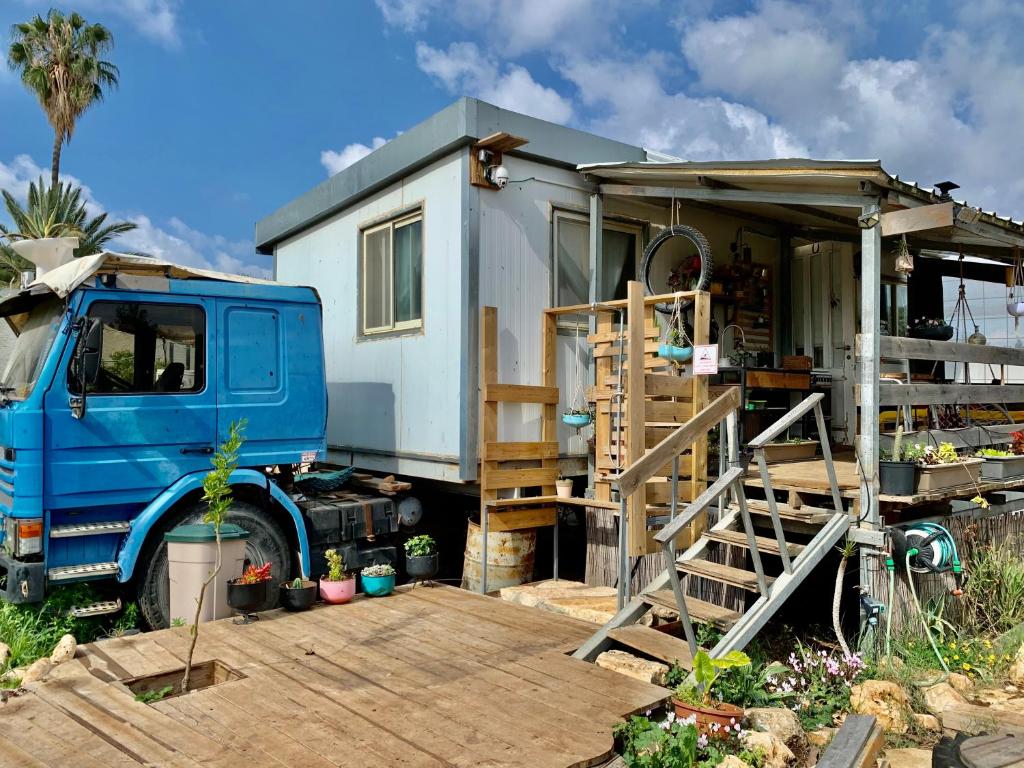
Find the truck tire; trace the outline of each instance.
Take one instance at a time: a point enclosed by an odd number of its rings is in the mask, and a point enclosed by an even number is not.
[[[713,262],[710,244],[705,236],[696,228],[686,225],[678,224],[664,229],[647,245],[642,256],[640,273],[648,295],[656,295],[665,293],[667,289],[656,289],[652,284],[651,269],[654,258],[664,243],[672,238],[680,237],[688,241],[694,248],[701,263],[701,271],[698,280],[697,290],[706,291],[710,288],[712,278]],[[664,314],[671,314],[673,307],[667,304],[657,304],[655,309]],[[687,310],[694,302],[688,299],[680,302],[682,310]]]
[[[141,614],[151,629],[167,628],[170,623],[167,547],[163,539],[163,534],[178,525],[201,522],[206,508],[205,504],[200,503],[177,514],[168,516],[166,522],[153,532],[136,566],[137,596]],[[235,500],[224,522],[237,525],[251,533],[246,545],[246,564],[262,565],[268,562],[272,564],[272,581],[279,582],[291,578],[291,560],[288,539],[270,513],[252,504]],[[268,610],[277,606],[278,590],[272,589],[266,605],[257,610]]]

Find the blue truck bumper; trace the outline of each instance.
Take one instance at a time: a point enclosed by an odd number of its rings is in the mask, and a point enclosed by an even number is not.
[[[31,603],[43,601],[45,591],[45,581],[46,571],[44,562],[22,562],[11,557],[7,552],[0,550],[0,598],[13,603]]]

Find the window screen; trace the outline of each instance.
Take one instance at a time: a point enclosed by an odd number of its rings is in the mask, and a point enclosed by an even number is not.
[[[99,374],[96,383],[89,385],[89,392],[99,394],[160,393],[198,392],[203,389],[205,382],[205,314],[199,306],[127,302],[96,302],[89,308],[88,319],[99,319],[102,325]],[[73,392],[78,390],[78,377],[72,369],[69,386]]]
[[[422,258],[423,254],[422,231],[423,223],[421,214],[403,217],[363,232],[362,273],[362,333],[369,334],[416,328],[422,326]]]

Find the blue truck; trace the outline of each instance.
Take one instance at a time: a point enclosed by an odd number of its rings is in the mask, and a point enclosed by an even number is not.
[[[342,549],[348,568],[396,560],[395,542],[401,523],[414,524],[421,510],[412,496],[339,493],[320,495],[300,492],[294,481],[296,471],[313,468],[325,457],[327,408],[321,304],[314,289],[201,271],[143,257],[101,254],[77,259],[52,257],[58,265],[0,303],[0,314],[17,335],[0,380],[0,598],[15,602],[37,602],[56,584],[104,580],[114,586],[108,599],[75,608],[79,616],[116,611],[124,599],[137,599],[144,619],[153,628],[168,626],[169,603],[165,532],[180,524],[199,520],[203,513],[201,485],[215,451],[233,421],[247,420],[239,466],[232,478],[235,501],[227,519],[249,531],[246,560],[256,565],[272,562],[272,572],[282,580],[303,573],[315,578],[324,571],[324,550]]]

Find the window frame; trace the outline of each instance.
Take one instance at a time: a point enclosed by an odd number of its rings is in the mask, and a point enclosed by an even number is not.
[[[197,389],[183,389],[176,391],[164,391],[154,390],[119,392],[91,391],[87,392],[87,397],[126,397],[160,395],[183,396],[203,395],[208,389],[209,315],[204,304],[178,301],[168,302],[134,298],[128,299],[102,298],[90,302],[84,310],[84,318],[89,319],[94,308],[103,305],[146,305],[170,308],[183,308],[200,312],[202,327],[203,345],[196,345],[195,365],[195,374],[201,374],[201,386]],[[77,383],[72,381],[73,362],[80,344],[84,343],[84,334],[78,340],[72,352],[72,357],[67,368],[66,382],[69,393],[79,395]]]
[[[424,313],[423,298],[425,250],[425,215],[423,206],[420,205],[360,226],[359,231],[358,287],[359,339],[370,339],[421,332],[424,327]],[[394,247],[396,230],[402,227],[411,225],[420,221],[420,317],[396,322],[396,295],[395,254]],[[391,283],[389,293],[391,304],[390,310],[391,324],[371,327],[367,324],[368,314],[367,298],[370,294],[367,283],[367,260],[368,256],[366,244],[368,236],[385,230],[389,231],[389,271]]]

